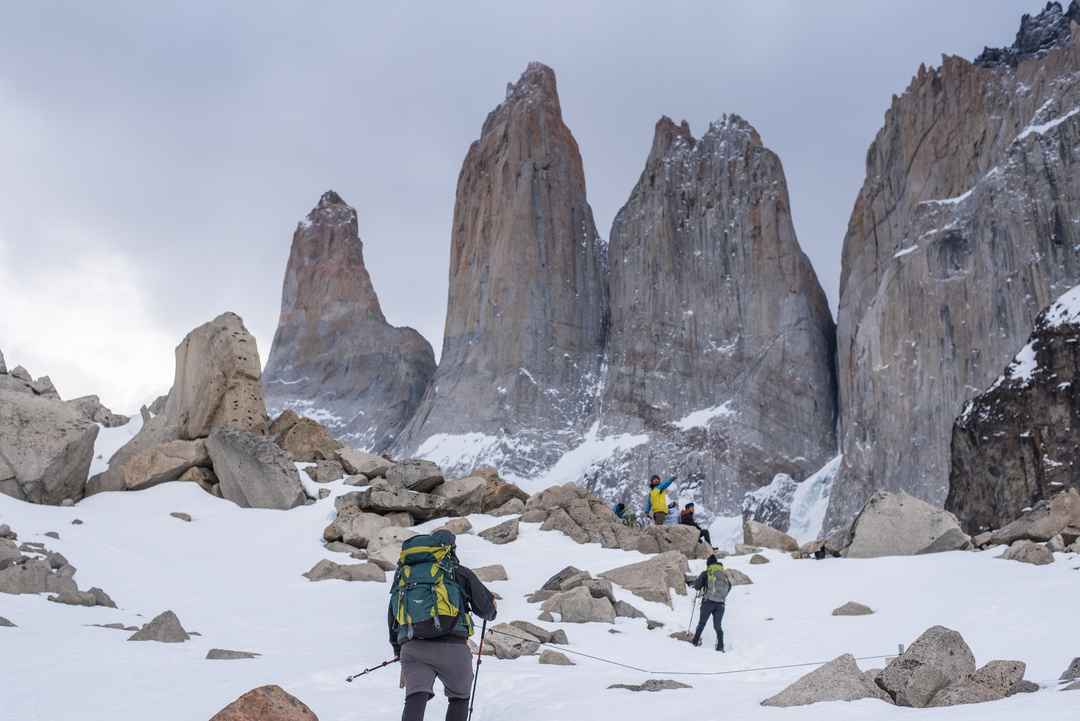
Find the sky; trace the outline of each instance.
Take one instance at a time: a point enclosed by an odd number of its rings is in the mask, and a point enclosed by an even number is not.
[[[65,399],[95,393],[116,410],[130,413],[172,384],[174,348],[189,330],[229,309],[242,315],[266,361],[280,308],[281,285],[293,231],[324,190],[333,188],[357,209],[367,264],[389,322],[416,327],[440,353],[446,303],[451,218],[459,166],[487,115],[532,59],[556,71],[564,116],[582,151],[591,203],[602,238],[639,177],[660,115],[688,120],[696,136],[722,114],[736,112],[751,122],[785,166],[796,231],[835,310],[844,230],[863,179],[865,156],[894,94],[902,93],[921,64],[939,65],[943,53],[972,58],[986,45],[1010,45],[1023,12],[1037,12],[1044,3],[997,0],[910,0],[906,2],[767,0],[680,2],[536,2],[372,3],[191,2],[168,4],[112,0],[92,3],[34,0],[0,8],[0,345],[9,366],[24,364],[35,377],[48,373]]]

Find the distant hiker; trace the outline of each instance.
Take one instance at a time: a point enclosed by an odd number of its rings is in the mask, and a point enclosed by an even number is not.
[[[669,503],[667,498],[666,489],[675,481],[677,477],[673,476],[662,482],[658,475],[653,475],[650,479],[649,484],[650,488],[649,499],[649,512],[654,521],[657,526],[665,525],[669,509],[676,507],[674,503]]]
[[[497,613],[493,595],[468,568],[460,565],[456,556],[456,538],[449,531],[437,531],[433,534],[414,536],[404,542],[391,588],[388,612],[389,639],[396,656],[400,658],[406,691],[402,721],[422,721],[427,703],[434,695],[434,679],[439,678],[449,701],[445,721],[463,721],[467,718],[471,684],[473,679],[472,658],[467,642],[473,631],[471,612],[492,621]]]
[[[695,528],[699,531],[699,540],[704,540],[710,547],[712,546],[710,534],[708,530],[701,527],[696,521],[694,517],[695,509],[694,503],[690,502],[685,505],[679,516],[679,524],[691,526]]]
[[[716,650],[724,653],[724,637],[722,627],[722,619],[724,614],[726,599],[731,589],[731,585],[724,568],[715,555],[710,555],[707,560],[706,570],[702,572],[694,582],[694,588],[702,592],[702,596],[699,621],[692,642],[694,646],[700,646],[702,634],[708,620],[711,616],[717,639]]]

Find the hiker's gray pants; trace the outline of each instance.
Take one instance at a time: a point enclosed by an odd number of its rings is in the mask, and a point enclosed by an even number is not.
[[[472,656],[466,643],[454,641],[432,641],[416,639],[405,643],[401,648],[400,658],[406,686],[406,697],[421,693],[428,697],[434,696],[434,682],[437,677],[442,682],[447,698],[469,699],[473,679]]]

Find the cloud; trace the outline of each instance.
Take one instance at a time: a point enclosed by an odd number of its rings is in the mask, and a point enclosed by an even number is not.
[[[64,399],[91,394],[100,395],[104,403],[119,412],[132,413],[142,404],[169,390],[174,347],[177,343],[149,313],[148,291],[142,285],[136,265],[128,258],[75,228],[56,228],[54,233],[82,235],[88,250],[71,258],[61,267],[28,267],[20,263],[9,241],[0,238],[0,345],[9,368],[23,364],[36,377],[49,374]]]

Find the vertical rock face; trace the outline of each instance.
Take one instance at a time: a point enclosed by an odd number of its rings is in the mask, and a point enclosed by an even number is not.
[[[273,414],[290,408],[321,422],[349,445],[378,452],[387,448],[414,412],[436,368],[431,345],[414,329],[393,327],[386,321],[364,262],[362,241],[358,235],[357,212],[332,191],[327,192],[296,230],[285,277],[280,318],[263,378],[268,405]]]
[[[584,173],[577,144],[563,120],[553,70],[532,62],[518,81],[508,86],[505,101],[487,116],[479,139],[471,145],[459,176],[452,232],[450,283],[443,351],[436,376],[397,448],[402,452],[428,456],[447,436],[472,439],[478,448],[475,458],[497,463],[500,469],[526,475],[553,463],[577,435],[591,411],[600,369],[607,317],[604,252],[586,198]]]
[[[1037,312],[1080,279],[1080,173],[1075,172],[1080,156],[1080,47],[1058,5],[1053,4],[1030,24],[1056,26],[1048,46],[1033,52],[1024,44],[1000,52],[1010,61],[974,63],[948,56],[939,69],[921,68],[904,95],[896,97],[867,156],[867,178],[857,199],[844,244],[838,324],[838,360],[844,466],[833,490],[827,527],[850,520],[875,489],[904,490],[938,505],[945,500],[949,471],[949,440],[953,422],[967,400],[989,385],[1027,337]]]
[[[1038,317],[1032,337],[992,387],[969,403],[953,427],[950,488],[945,507],[955,514],[969,533],[1005,526],[1020,516],[1025,509],[1070,487],[1080,490],[1080,286],[1076,286]]]
[[[738,511],[745,492],[764,485],[780,472],[802,479],[835,455],[835,416],[834,325],[824,292],[795,237],[784,173],[778,156],[765,147],[753,126],[733,114],[713,123],[700,140],[665,117],[658,122],[652,148],[640,179],[614,221],[609,249],[611,314],[603,404],[603,426],[622,432],[649,434],[650,440],[629,452],[622,469],[639,480],[676,462],[680,478],[700,482],[700,496],[712,510]]]

